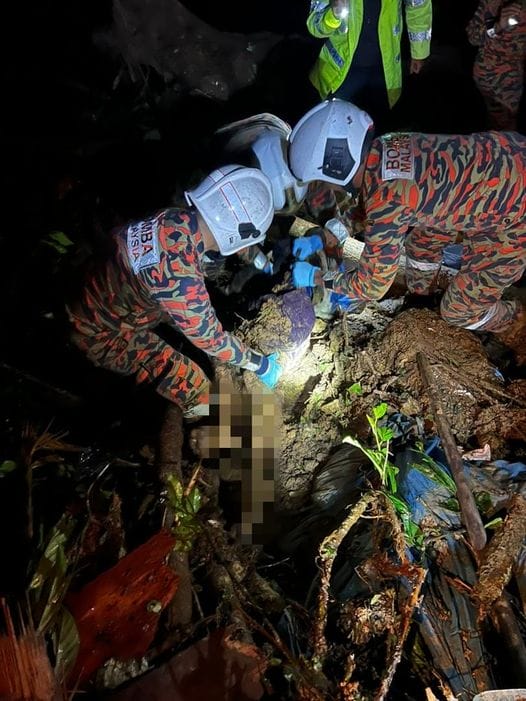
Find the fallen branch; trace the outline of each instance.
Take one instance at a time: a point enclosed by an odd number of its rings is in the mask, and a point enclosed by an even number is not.
[[[470,374],[465,368],[452,361],[446,362],[442,360],[433,358],[433,360],[443,368],[461,384],[463,384],[487,399],[491,401],[495,401],[495,397],[498,397],[509,402],[515,403],[519,406],[526,408],[526,402],[507,393],[481,378]],[[467,379],[463,382],[463,374]],[[491,396],[493,393],[494,397]]]
[[[329,591],[332,568],[340,546],[343,540],[353,526],[363,515],[368,508],[376,501],[377,497],[374,493],[368,492],[362,496],[360,500],[352,509],[339,527],[323,539],[319,549],[320,588],[318,598],[317,611],[314,623],[313,634],[313,661],[316,666],[322,666],[328,649],[324,631],[326,626],[328,609]]]
[[[514,494],[511,498],[507,516],[504,522],[493,536],[488,547],[484,552],[479,569],[479,578],[473,589],[473,598],[477,605],[479,618],[483,619],[487,614],[491,606],[501,595],[505,587],[510,580],[513,566],[521,550],[526,533],[526,501],[520,494]]]
[[[181,455],[183,442],[182,413],[181,409],[175,404],[169,404],[166,410],[159,438],[159,447],[157,463],[161,480],[166,485],[169,477],[173,475],[182,483]],[[192,586],[188,555],[187,553],[174,550],[170,555],[168,563],[171,568],[179,578],[179,586],[175,596],[169,608],[169,623],[170,627],[189,625],[192,618]],[[171,529],[175,522],[176,517],[169,503],[166,507],[163,523],[165,527]]]
[[[490,615],[496,629],[503,638],[506,645],[506,650],[509,657],[509,669],[513,671],[514,682],[517,686],[526,687],[526,647],[519,626],[512,608],[509,602],[508,596],[504,593],[499,598],[493,605]]]
[[[394,677],[397,668],[402,656],[403,650],[412,622],[413,613],[419,603],[421,590],[427,574],[427,570],[417,567],[413,567],[415,575],[410,579],[413,589],[401,614],[401,625],[394,650],[387,670],[376,695],[373,701],[383,701],[388,692]]]
[[[440,396],[433,383],[432,373],[428,359],[420,350],[416,355],[417,362],[421,377],[430,402],[430,409],[439,435],[441,439],[443,448],[457,488],[457,497],[460,508],[462,522],[466,529],[468,537],[474,549],[478,551],[486,545],[486,533],[472,493],[464,473],[463,463],[450,428],[446,419]]]

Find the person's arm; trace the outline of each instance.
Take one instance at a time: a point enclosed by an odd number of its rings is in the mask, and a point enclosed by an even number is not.
[[[344,15],[346,8],[348,13],[348,4],[350,0],[311,0],[311,5],[309,14],[307,20],[307,28],[311,35],[317,38],[327,38],[339,30],[343,22],[342,11]]]
[[[404,0],[405,4],[405,10],[410,47],[411,60],[410,73],[418,73],[423,65],[423,61],[429,56],[432,30],[432,0]]]
[[[378,300],[385,295],[395,278],[407,231],[409,227],[410,208],[404,205],[399,197],[395,194],[396,184],[385,183],[383,187],[378,188],[366,202],[366,227],[364,233],[365,245],[357,268],[351,272],[335,274],[332,279],[324,281],[325,286],[340,294],[345,294],[354,300]]]
[[[488,27],[487,22],[488,18],[492,16],[492,12],[487,0],[482,0],[480,1],[475,13],[466,28],[467,37],[469,42],[474,46],[480,47],[489,41],[490,37],[487,32]]]
[[[173,279],[173,284],[170,288],[170,294],[165,291],[156,291],[151,295],[159,304],[161,308],[168,316],[172,325],[181,332],[197,347],[212,356],[223,362],[250,369],[254,369],[253,365],[259,366],[262,356],[254,352],[239,339],[235,336],[225,331],[220,323],[212,306],[203,278],[198,275],[192,276],[182,275]]]

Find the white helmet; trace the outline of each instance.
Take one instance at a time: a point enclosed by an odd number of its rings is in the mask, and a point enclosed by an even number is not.
[[[367,137],[373,135],[373,122],[368,114],[351,103],[340,99],[331,99],[323,102],[312,109],[303,116],[290,134],[289,161],[292,172],[302,182],[320,180],[342,186],[348,186],[359,167],[362,159],[363,147]]]
[[[287,159],[288,140],[291,132],[290,126],[278,117],[269,113],[262,113],[229,124],[217,130],[216,135],[224,141],[223,150],[237,160],[241,160],[246,165],[258,167],[270,180],[272,187],[275,211],[279,214],[290,214],[296,212],[307,194],[307,186],[299,183],[290,170]]]
[[[237,165],[228,165],[214,170],[195,188],[184,193],[188,203],[195,206],[209,228],[218,245],[221,254],[230,255],[246,247],[263,241],[273,218],[274,212],[271,184],[265,175],[257,169],[244,167]]]

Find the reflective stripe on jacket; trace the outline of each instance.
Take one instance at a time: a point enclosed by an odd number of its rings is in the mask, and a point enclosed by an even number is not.
[[[335,19],[330,7],[330,0],[312,0],[310,12],[307,21],[307,28],[314,37],[327,39],[310,74],[311,81],[323,99],[338,89],[343,82],[350,68],[360,35],[363,21],[363,0],[349,0],[349,14],[344,23]],[[415,59],[426,59],[430,52],[430,46],[432,19],[432,0],[382,0],[378,32],[379,41],[389,102],[391,108],[401,95],[402,78],[400,52],[401,35],[403,26],[402,4],[404,4],[410,44],[411,57]]]

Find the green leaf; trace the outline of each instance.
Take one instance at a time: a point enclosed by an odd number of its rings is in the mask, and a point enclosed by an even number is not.
[[[363,390],[361,385],[359,382],[355,382],[357,383],[353,383],[348,389],[348,392],[360,396],[363,394]]]
[[[484,528],[489,529],[495,529],[501,525],[502,525],[503,521],[504,520],[500,517],[496,517],[484,525]]]
[[[74,244],[64,232],[58,231],[54,231],[49,233],[47,237],[41,240],[43,244],[52,248],[61,256],[63,256],[68,253],[68,251]]]
[[[419,451],[419,461],[412,464],[413,467],[430,479],[444,487],[452,494],[456,494],[456,485],[451,475],[426,454],[422,451]]]
[[[391,503],[392,503],[394,507],[396,512],[400,515],[409,515],[410,513],[409,507],[405,501],[391,493],[387,493],[386,495]]]
[[[0,465],[0,477],[13,471],[17,468],[17,465],[15,461],[11,460],[4,460]]]
[[[202,496],[196,486],[191,491],[188,496],[188,500],[192,510],[194,514],[198,512],[201,506],[202,500]]]
[[[57,621],[53,631],[52,637],[55,653],[56,660],[55,665],[55,676],[59,679],[67,678],[73,667],[77,657],[80,645],[79,633],[74,619],[69,610],[62,606],[57,616]]]
[[[47,545],[34,573],[29,588],[29,593],[32,609],[32,613],[37,629],[42,632],[49,630],[58,614],[62,601],[70,582],[71,576],[68,572],[69,563],[65,553],[65,548],[69,543],[73,531],[74,521],[69,517],[63,516],[52,530]]]
[[[387,427],[377,427],[377,433],[379,441],[387,443],[393,438],[394,433],[392,429]]]
[[[387,413],[388,407],[387,403],[382,403],[372,408],[374,409],[373,410],[373,415],[376,420],[381,419]]]

